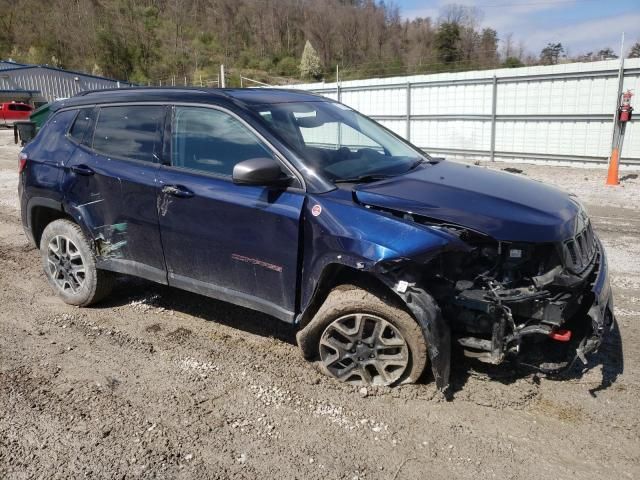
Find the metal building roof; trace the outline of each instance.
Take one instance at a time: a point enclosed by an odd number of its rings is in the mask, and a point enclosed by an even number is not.
[[[121,86],[130,86],[130,83],[84,73],[66,70],[45,65],[26,65],[5,61],[0,61],[0,90],[11,90],[22,92],[28,91],[39,92],[39,96],[49,102],[56,99],[70,97],[82,91],[110,88],[117,88]]]
[[[18,68],[26,66],[27,65],[11,61],[4,60],[0,60],[0,71],[3,70]]]

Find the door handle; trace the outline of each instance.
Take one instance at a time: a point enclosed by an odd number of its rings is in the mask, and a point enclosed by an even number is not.
[[[194,193],[190,190],[180,185],[165,185],[162,189],[162,193],[168,194],[176,197],[183,198],[189,198],[194,196]]]
[[[82,164],[78,165],[73,165],[70,167],[71,171],[77,174],[85,176],[90,176],[94,174],[95,173],[93,169],[92,169],[86,165]]]

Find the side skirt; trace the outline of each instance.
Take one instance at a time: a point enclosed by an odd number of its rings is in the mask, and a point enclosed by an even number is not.
[[[295,316],[294,312],[287,310],[276,304],[255,296],[220,286],[200,281],[187,277],[169,273],[168,280],[170,286],[175,287],[212,298],[268,314],[281,320],[287,323],[293,323]]]

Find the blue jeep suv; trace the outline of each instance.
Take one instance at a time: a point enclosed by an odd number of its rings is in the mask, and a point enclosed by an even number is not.
[[[511,174],[432,158],[382,126],[342,104],[307,93],[272,89],[171,89],[135,88],[89,92],[53,104],[46,124],[21,153],[19,190],[23,225],[31,242],[40,250],[45,273],[53,289],[67,303],[85,307],[106,297],[117,273],[132,275],[261,311],[298,327],[297,341],[306,359],[315,360],[326,374],[352,384],[391,385],[417,381],[429,364],[439,389],[448,387],[452,346],[469,356],[495,364],[511,358],[545,372],[558,372],[597,348],[614,320],[605,253],[580,202],[569,193]]]

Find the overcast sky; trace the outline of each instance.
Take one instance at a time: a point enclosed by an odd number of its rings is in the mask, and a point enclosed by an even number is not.
[[[399,6],[403,17],[407,18],[424,17],[428,16],[437,19],[444,5],[454,3],[478,7],[484,13],[481,25],[496,29],[501,39],[512,32],[514,41],[524,40],[527,51],[537,55],[548,42],[561,42],[571,56],[608,47],[619,53],[621,33],[625,31],[625,52],[628,52],[630,45],[640,40],[640,0],[468,0],[395,0],[395,4]]]

